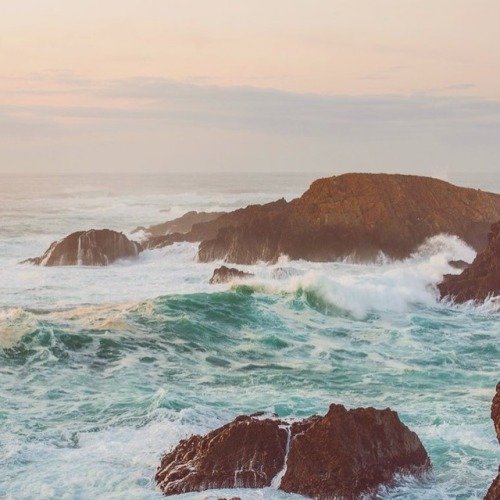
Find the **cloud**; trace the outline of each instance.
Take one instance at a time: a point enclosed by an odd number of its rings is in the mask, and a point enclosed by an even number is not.
[[[24,154],[13,149],[12,141],[51,141],[53,154],[55,144],[63,151],[68,148],[68,142],[109,143],[107,154],[126,162],[126,149],[134,144],[135,158],[139,158],[141,149],[156,152],[159,159],[162,151],[177,151],[169,156],[171,163],[184,154],[179,145],[184,143],[186,148],[203,143],[198,160],[194,151],[189,153],[190,165],[212,158],[220,162],[220,150],[233,159],[238,157],[237,143],[242,156],[254,157],[255,148],[262,148],[264,161],[268,150],[285,165],[298,169],[298,156],[304,162],[311,156],[317,165],[325,165],[334,158],[356,166],[367,164],[378,166],[401,164],[402,168],[414,168],[417,164],[455,166],[463,169],[477,160],[488,168],[496,168],[500,150],[500,102],[472,97],[448,97],[426,94],[406,96],[335,96],[296,93],[249,87],[225,87],[178,82],[160,78],[136,78],[101,82],[87,81],[68,75],[55,75],[52,81],[54,91],[84,97],[87,104],[71,105],[54,103],[49,105],[0,104],[0,135],[3,146],[9,146],[13,158]],[[240,162],[248,168],[249,162]]]

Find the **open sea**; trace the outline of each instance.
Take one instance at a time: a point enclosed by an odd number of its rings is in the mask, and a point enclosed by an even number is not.
[[[475,252],[453,235],[436,235],[405,261],[380,260],[379,264],[313,263],[283,259],[275,265],[236,266],[257,276],[242,284],[208,285],[208,281],[218,262],[204,264],[196,262],[197,244],[184,243],[142,253],[136,261],[122,261],[107,267],[38,267],[18,262],[42,254],[51,242],[79,229],[108,228],[130,234],[133,229],[175,218],[190,210],[220,211],[300,195],[318,175],[249,175],[81,176],[53,177],[0,176],[0,499],[162,499],[152,480],[162,455],[189,434],[208,432],[240,415],[269,410],[290,419],[325,413],[333,401],[351,408],[362,406],[391,407],[421,439],[430,456],[434,472],[425,478],[400,478],[392,488],[380,490],[379,499],[481,499],[498,471],[500,450],[489,414],[496,383],[500,380],[500,316],[498,304],[456,306],[438,301],[435,286],[445,273],[455,272],[447,262],[453,259],[472,260]],[[175,498],[216,500],[220,496],[276,500],[305,498],[268,488],[257,490],[222,490],[182,495]],[[462,185],[500,193],[500,174],[463,174],[445,179]]]

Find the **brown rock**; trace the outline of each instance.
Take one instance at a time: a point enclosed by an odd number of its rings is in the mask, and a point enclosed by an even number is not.
[[[491,417],[493,421],[498,441],[500,442],[500,381],[496,387],[496,393],[493,399],[491,409]],[[496,478],[491,485],[485,497],[485,500],[500,500],[500,465],[499,467],[499,472]]]
[[[291,425],[281,421],[262,418],[241,417],[203,437],[195,436],[183,441],[172,451],[164,456],[155,478],[160,489],[167,495],[214,488],[253,487],[275,486],[285,491],[309,495],[319,499],[340,496],[352,498],[381,484],[391,483],[394,475],[399,472],[418,473],[430,468],[430,462],[426,452],[417,436],[401,423],[396,413],[390,410],[376,410],[372,408],[349,410],[340,405],[332,405],[325,417],[314,416]]]
[[[167,495],[217,488],[257,488],[269,486],[273,478],[283,467],[286,449],[287,435],[286,431],[280,428],[280,421],[267,419],[261,420],[241,416],[234,421],[209,433],[206,437],[196,436],[181,441],[175,449],[163,457],[155,478],[160,489]]]
[[[242,279],[252,277],[255,275],[251,273],[244,272],[235,268],[229,268],[225,266],[220,267],[215,269],[212,276],[209,281],[210,284],[217,284],[226,283],[234,279]]]
[[[220,227],[217,233],[209,239],[204,238],[199,248],[199,260],[205,262],[219,259],[240,264],[251,264],[261,260],[274,263],[282,253],[294,259],[304,259],[312,261],[333,261],[349,256],[362,260],[373,260],[382,252],[393,258],[406,258],[427,238],[440,233],[455,234],[479,251],[486,246],[488,229],[492,222],[500,218],[500,195],[459,187],[437,179],[416,176],[380,174],[344,174],[346,175],[316,180],[300,198],[274,206],[250,207],[223,216],[217,220]]]
[[[289,454],[286,473],[281,482],[281,489],[288,492],[294,492],[320,499],[336,497],[356,498],[362,493],[392,481],[393,475],[400,472],[411,473],[420,473],[430,467],[430,461],[417,435],[409,430],[399,419],[397,413],[388,409],[360,408],[348,411],[341,405],[331,405],[326,416],[316,421],[305,431],[293,437]]]
[[[49,266],[83,265],[98,266],[103,266],[111,263],[119,259],[135,257],[143,250],[140,244],[130,240],[126,236],[121,233],[107,229],[97,230],[92,229],[88,231],[82,231],[73,233],[61,240],[52,243],[46,252],[41,256],[23,261],[23,263],[32,263],[36,265]]]
[[[500,500],[500,465],[499,467],[499,472],[496,478],[491,485],[487,492],[485,498],[484,496],[484,500]]]
[[[245,208],[235,210],[234,212],[225,213],[213,220],[205,222],[194,223],[190,232],[184,234],[178,233],[172,233],[164,236],[150,237],[143,242],[144,248],[160,248],[181,241],[198,242],[215,238],[221,229],[239,225],[270,213],[281,212],[288,204],[283,198],[274,202],[262,205],[250,205]]]
[[[488,237],[488,244],[485,250],[476,256],[472,264],[459,275],[446,275],[443,281],[438,286],[441,296],[453,298],[455,302],[462,303],[469,300],[479,301],[483,301],[490,295],[500,295],[500,221],[492,225]]]
[[[491,409],[491,417],[493,421],[498,441],[500,442],[500,381],[496,387],[496,393],[493,399]]]

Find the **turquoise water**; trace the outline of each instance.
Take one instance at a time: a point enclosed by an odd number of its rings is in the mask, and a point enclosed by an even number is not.
[[[161,455],[189,433],[205,433],[240,414],[266,410],[293,419],[325,412],[331,402],[341,403],[351,408],[361,406],[390,407],[398,411],[402,421],[419,435],[433,462],[433,474],[421,479],[401,478],[393,488],[381,490],[378,498],[482,498],[496,473],[500,455],[489,414],[495,383],[500,379],[500,323],[497,304],[458,307],[438,302],[434,285],[449,268],[448,258],[471,258],[471,250],[455,238],[444,236],[435,239],[406,261],[363,266],[346,263],[316,264],[283,260],[274,267],[261,265],[244,268],[257,274],[249,283],[210,286],[206,283],[215,264],[199,264],[195,262],[196,246],[185,244],[144,254],[137,262],[119,263],[109,268],[36,268],[16,264],[28,250],[34,255],[43,251],[47,238],[58,231],[34,210],[29,224],[45,234],[38,237],[30,230],[17,230],[12,223],[8,234],[1,235],[0,320],[0,497],[16,499],[47,498],[89,499],[126,498],[160,499],[152,480]],[[97,201],[94,189],[70,199],[75,213],[61,218],[65,230],[84,221],[91,227],[111,216],[93,205],[122,200],[124,193],[108,194]],[[243,499],[264,498],[272,499],[299,498],[269,489],[196,493],[182,498],[210,499],[237,494]],[[144,216],[157,214],[169,202],[156,194],[145,200]],[[132,216],[125,210],[112,216],[126,231],[136,224],[126,224]],[[246,196],[264,199],[275,195],[256,185]],[[234,202],[234,190],[228,189],[217,197],[217,204]],[[214,193],[207,193],[203,207],[214,203]],[[187,194],[178,211],[192,207]]]

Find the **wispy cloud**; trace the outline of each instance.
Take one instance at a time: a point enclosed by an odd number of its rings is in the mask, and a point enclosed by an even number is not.
[[[124,144],[136,138],[149,136],[148,147],[163,148],[160,140],[151,146],[152,137],[170,137],[172,130],[184,129],[182,137],[188,144],[190,137],[201,138],[200,133],[217,130],[220,141],[236,132],[264,138],[283,150],[297,148],[298,141],[308,141],[308,148],[316,147],[324,155],[332,155],[341,150],[343,158],[356,157],[381,165],[389,158],[401,157],[401,164],[427,160],[431,163],[442,162],[444,157],[463,165],[477,153],[489,164],[500,155],[500,101],[468,97],[446,97],[430,94],[418,94],[410,96],[335,96],[296,93],[249,87],[225,87],[187,83],[158,78],[137,78],[96,82],[81,80],[70,75],[58,75],[51,80],[54,93],[83,95],[90,104],[0,105],[0,133],[3,143],[16,139],[21,141],[50,139],[64,147],[64,138],[94,136],[104,140],[108,136]],[[453,87],[458,90],[468,88],[471,83]]]

